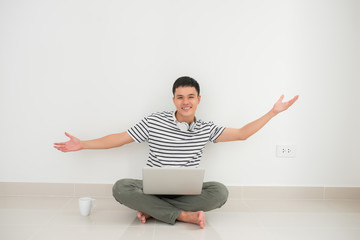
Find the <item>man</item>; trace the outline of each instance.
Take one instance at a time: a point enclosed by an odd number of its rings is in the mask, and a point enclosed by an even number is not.
[[[206,122],[196,119],[195,114],[201,99],[199,84],[193,79],[189,77],[181,77],[174,82],[173,89],[173,101],[176,108],[176,112],[163,112],[151,114],[126,132],[109,135],[98,139],[87,141],[81,141],[77,138],[65,133],[71,139],[67,142],[55,143],[54,147],[63,152],[75,151],[83,149],[106,149],[121,146],[135,141],[139,143],[146,141],[149,143],[149,154],[147,166],[152,167],[195,167],[199,165],[203,150],[207,142],[221,142],[245,140],[259,130],[270,120],[279,113],[287,109],[297,100],[298,96],[287,102],[283,102],[283,94],[270,111],[260,118],[239,129],[220,127],[211,122]],[[205,212],[220,207],[227,201],[228,191],[223,184],[216,182],[204,182],[201,194],[194,196],[169,196],[149,195],[142,193],[142,180],[130,179],[121,179],[113,186],[113,195],[118,202],[138,211],[137,216],[143,224],[150,216],[173,225],[177,220],[197,224],[203,229],[205,225]]]

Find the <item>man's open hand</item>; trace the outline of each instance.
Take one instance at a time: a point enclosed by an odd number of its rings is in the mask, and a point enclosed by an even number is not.
[[[77,138],[71,135],[66,132],[65,131],[65,135],[70,138],[70,140],[66,142],[56,143],[54,143],[54,148],[55,148],[63,152],[77,151],[82,149],[81,141]]]
[[[294,102],[298,99],[299,95],[296,95],[294,98],[287,102],[282,102],[284,98],[284,95],[282,95],[278,101],[274,104],[272,111],[276,114],[277,114],[288,109]]]

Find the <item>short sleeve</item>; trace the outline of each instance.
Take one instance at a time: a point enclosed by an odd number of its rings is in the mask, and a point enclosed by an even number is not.
[[[220,136],[225,129],[225,127],[218,126],[211,122],[210,123],[210,134],[209,141],[215,143],[216,139]]]
[[[127,130],[128,134],[133,138],[135,142],[140,143],[147,141],[148,141],[149,137],[149,129],[148,120],[145,116],[139,123]]]

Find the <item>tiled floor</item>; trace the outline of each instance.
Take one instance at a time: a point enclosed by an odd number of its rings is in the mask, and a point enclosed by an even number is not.
[[[79,214],[77,198],[11,197],[0,197],[0,240],[7,240],[17,239],[22,240],[63,240],[82,239],[86,240],[99,239],[103,240],[122,239],[130,240],[135,239],[160,239],[184,240],[188,239],[195,240],[242,239],[291,240],[296,239],[315,240],[356,240],[360,239],[360,200],[252,200],[230,199],[226,205],[221,209],[206,213],[206,229],[200,229],[197,225],[187,224],[179,222],[172,226],[151,219],[145,224],[141,224],[136,217],[136,212],[125,208],[110,198],[97,198],[97,206],[89,217],[84,217]]]

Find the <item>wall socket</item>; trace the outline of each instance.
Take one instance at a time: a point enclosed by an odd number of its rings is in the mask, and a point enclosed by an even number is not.
[[[296,146],[294,145],[277,145],[276,150],[276,156],[279,158],[295,158],[296,156]]]

